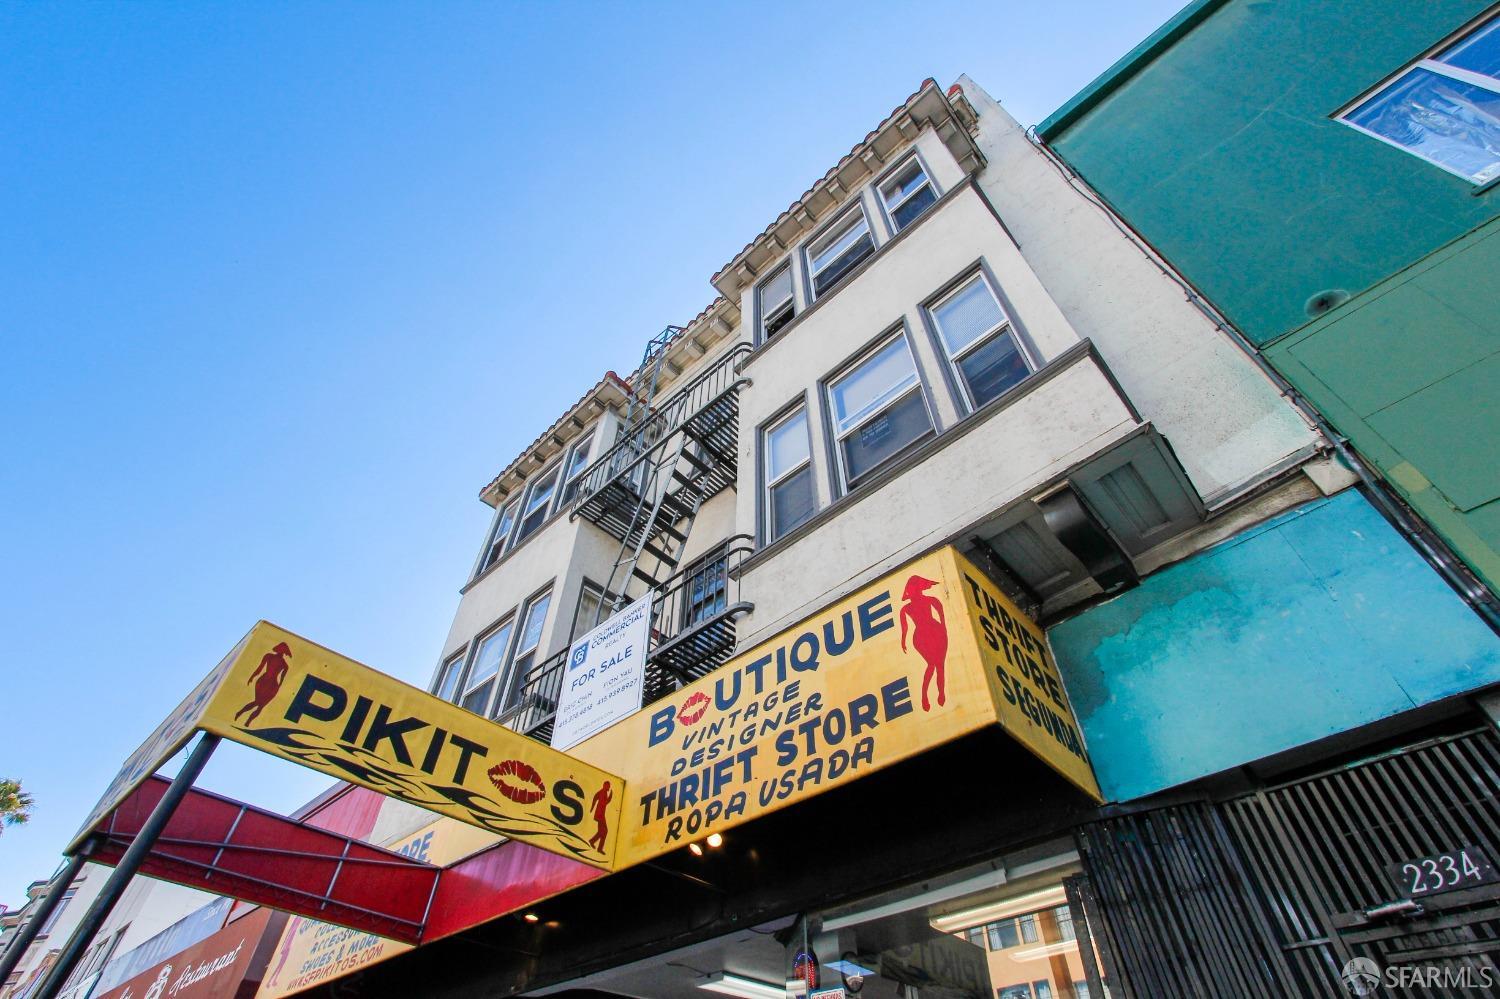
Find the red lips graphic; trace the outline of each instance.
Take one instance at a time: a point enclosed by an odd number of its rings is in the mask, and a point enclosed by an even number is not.
[[[682,725],[690,726],[698,722],[703,716],[709,706],[710,698],[700,690],[687,698],[679,710],[677,718]]]
[[[532,804],[542,799],[544,795],[544,785],[540,776],[536,769],[522,761],[512,759],[501,762],[488,770],[487,774],[491,781],[503,796],[519,804]],[[514,782],[508,781],[504,778],[512,778]]]

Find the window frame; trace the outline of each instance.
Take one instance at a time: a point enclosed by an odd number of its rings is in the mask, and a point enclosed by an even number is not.
[[[1008,331],[1029,373],[1013,389],[1030,379],[1044,365],[1033,349],[1023,327],[998,282],[981,259],[947,282],[921,304],[920,310],[936,355],[942,361],[946,383],[956,402],[960,403],[965,415],[970,415],[983,409],[995,400],[978,403],[959,364],[960,360]],[[985,285],[1002,316],[1001,322],[974,339],[956,354],[949,349],[937,312],[938,308],[968,287],[976,278]],[[995,398],[1003,398],[1010,389]]]
[[[876,255],[882,244],[876,237],[875,228],[863,197],[864,189],[861,189],[818,230],[801,244],[800,252],[807,277],[806,294],[810,305],[833,293],[866,261]],[[818,275],[829,268],[816,269],[813,261],[818,252],[814,247],[832,235],[848,217],[857,213],[862,218],[871,246],[870,252],[839,276],[826,288],[819,292],[817,285]]]
[[[569,495],[569,490],[589,469],[595,440],[597,427],[591,426],[580,434],[576,440],[570,444],[563,461],[560,464],[559,482],[552,501],[553,505],[552,513],[561,512],[575,497]],[[570,472],[580,451],[583,453],[583,461],[576,472]]]
[[[505,528],[503,537],[499,536],[505,516],[520,509],[521,497],[515,496],[501,503],[497,508],[475,574],[476,578],[500,561],[511,549],[511,539],[514,535],[517,519],[513,517]]]
[[[779,410],[759,427],[760,480],[761,513],[759,518],[760,546],[774,543],[797,529],[800,524],[779,535],[774,530],[772,489],[806,468],[811,476],[814,508],[809,520],[816,515],[821,506],[818,501],[817,474],[813,459],[814,441],[811,409],[806,392]],[[803,415],[807,440],[807,457],[792,468],[773,477],[770,466],[770,439],[774,432],[798,416]]]
[[[827,444],[832,452],[830,466],[834,474],[835,497],[841,497],[850,494],[859,488],[861,481],[849,479],[842,446],[843,440],[914,391],[919,394],[929,421],[928,429],[904,445],[879,464],[861,473],[860,479],[866,478],[911,449],[939,434],[941,430],[920,361],[903,318],[865,346],[820,383],[820,389]],[[903,341],[915,376],[915,385],[895,397],[885,406],[871,412],[843,432],[839,430],[833,391],[836,383],[847,377],[898,338]]]
[[[528,483],[515,524],[512,530],[513,539],[511,543],[512,549],[542,529],[553,515],[553,507],[557,500],[560,490],[563,461],[556,461],[546,466]],[[550,476],[554,477],[552,491],[541,508],[529,509],[534,498],[537,487]],[[538,510],[542,511],[542,518],[530,532],[523,534],[522,528],[527,518]]]
[[[452,666],[455,675],[454,688],[454,696],[457,696],[465,669],[469,645],[465,644],[463,648],[440,660],[430,691],[433,695],[451,703],[457,704],[457,700],[450,700],[442,695],[442,689],[445,677]]]
[[[1451,80],[1491,91],[1500,101],[1500,79],[1438,61],[1438,56],[1480,32],[1493,28],[1500,32],[1500,11],[1491,9],[1473,19],[1354,98],[1331,115],[1334,121],[1461,179],[1479,189],[1500,181],[1500,163],[1493,165],[1490,176],[1479,179],[1429,157],[1411,147],[1403,145],[1354,121],[1350,117],[1380,97],[1382,93],[1416,70],[1423,70]]]
[[[466,646],[463,672],[452,703],[456,706],[485,718],[490,717],[488,712],[495,699],[499,679],[503,677],[515,642],[515,626],[518,617],[516,609],[512,608],[488,627],[477,633]],[[495,673],[491,679],[497,682],[486,697],[482,712],[464,707],[464,702],[471,691],[470,679],[480,650],[486,640],[508,626],[511,630],[505,641],[505,648],[501,650],[500,662]]]
[[[921,152],[914,147],[907,154],[900,157],[892,167],[882,172],[870,185],[881,208],[888,232],[892,238],[912,227],[941,201],[944,193],[934,178],[932,172]],[[933,196],[933,201],[904,226],[898,226],[894,212],[916,195],[916,191],[892,205],[886,198],[883,187],[914,161],[919,167]]]
[[[779,265],[773,268],[754,286],[755,328],[756,344],[762,344],[768,342],[780,333],[801,314],[796,277],[796,269],[793,265],[793,261],[790,256]],[[766,288],[783,270],[788,274],[789,294],[785,302],[791,309],[791,313],[775,333],[769,335],[766,331],[768,313],[761,294]]]
[[[517,704],[501,704],[501,692],[510,690],[517,680],[516,673],[521,655],[536,652],[538,661],[543,658],[539,651],[544,648],[547,617],[552,611],[550,603],[556,581],[553,580],[527,597],[514,612],[515,629],[508,654],[499,675],[502,682],[498,684],[489,704],[485,717],[493,720],[515,708]],[[547,609],[544,613],[535,646],[523,651],[520,646],[530,614],[536,605],[544,599],[548,601]]]
[[[601,608],[607,603],[603,587],[584,576],[580,586],[578,599],[575,603],[575,608],[569,638],[569,647],[576,641],[579,636],[594,628],[598,623],[602,623],[602,616],[597,622],[583,622],[580,617],[583,610],[583,603],[586,596],[593,593],[597,598]]]

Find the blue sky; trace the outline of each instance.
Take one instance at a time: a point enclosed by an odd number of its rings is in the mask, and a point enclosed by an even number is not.
[[[606,369],[631,370],[650,334],[693,317],[714,296],[708,278],[929,75],[945,86],[966,71],[1028,125],[1041,119],[1171,15],[1182,1],[1055,0],[1045,4],[861,4],[831,12],[790,4],[12,4],[0,10],[0,442],[0,530],[4,553],[0,616],[8,648],[0,678],[0,775],[20,777],[39,802],[34,822],[0,834],[0,902],[19,903],[25,883],[51,873],[66,842],[122,759],[257,619],[267,618],[400,678],[426,684],[489,516],[475,493]],[[290,809],[328,784],[316,774],[226,747],[202,785],[276,809]]]

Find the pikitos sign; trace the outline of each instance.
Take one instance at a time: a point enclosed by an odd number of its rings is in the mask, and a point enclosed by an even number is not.
[[[1033,753],[1098,801],[1100,796],[1079,730],[1043,635],[979,570],[950,547],[923,557],[735,659],[715,672],[576,747],[576,755],[622,770],[629,792],[615,865],[622,868],[842,784],[997,722]]]
[[[260,622],[128,764],[99,804],[84,833],[179,747],[196,727],[460,821],[600,867],[611,867],[622,797],[621,779],[268,623]]]

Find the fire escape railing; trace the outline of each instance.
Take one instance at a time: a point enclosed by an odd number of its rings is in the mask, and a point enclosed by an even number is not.
[[[653,406],[636,426],[626,428],[616,443],[583,472],[570,516],[587,519],[623,542],[642,527],[632,515],[643,501],[642,492],[650,477],[644,473],[646,463],[662,461],[669,441],[678,431],[687,433],[697,446],[696,460],[709,467],[703,483],[705,498],[734,483],[738,437],[738,390],[746,381],[739,372],[739,365],[752,348],[749,344],[738,344],[713,365],[659,405]],[[665,476],[661,488],[670,489],[673,481]]]
[[[643,707],[665,697],[682,685],[713,672],[731,658],[736,646],[736,620],[753,610],[753,604],[740,598],[739,567],[755,551],[752,537],[737,534],[678,571],[652,590],[652,627],[646,660]],[[545,742],[550,741],[568,653],[566,648],[530,669],[522,679],[517,704],[499,716],[499,723]]]

